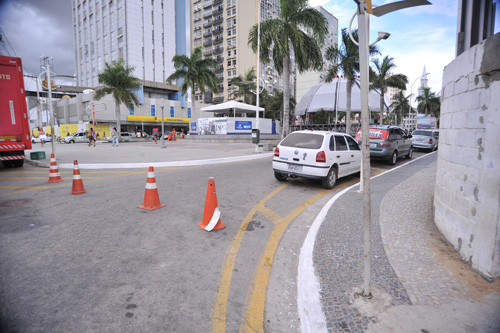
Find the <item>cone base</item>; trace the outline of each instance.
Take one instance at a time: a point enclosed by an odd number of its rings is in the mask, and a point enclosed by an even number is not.
[[[219,220],[215,226],[212,230],[217,230],[222,229],[226,227],[226,225],[225,225]],[[199,224],[198,222],[198,226],[204,230],[208,224],[209,223],[205,224],[203,222],[200,222]]]
[[[86,193],[85,189],[84,191],[73,192],[70,194],[74,195],[78,195],[85,194]]]
[[[139,208],[152,211],[157,209],[162,208],[166,206],[166,204],[161,204],[157,207],[146,206],[143,204],[136,207]]]
[[[64,180],[62,179],[57,179],[55,180],[48,180],[47,183],[52,183],[61,182]]]

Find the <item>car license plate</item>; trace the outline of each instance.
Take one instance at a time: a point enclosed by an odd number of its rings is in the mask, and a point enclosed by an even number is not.
[[[291,171],[299,172],[302,171],[302,165],[295,165],[289,164],[288,166],[288,170]]]
[[[370,148],[376,148],[377,146],[377,144],[375,143],[370,143]]]

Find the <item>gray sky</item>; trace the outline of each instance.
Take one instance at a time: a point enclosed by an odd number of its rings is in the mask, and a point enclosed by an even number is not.
[[[19,56],[22,60],[25,74],[39,75],[40,71],[40,55],[53,57],[54,72],[58,74],[74,75],[74,57],[73,46],[72,11],[71,0],[0,0],[0,27],[3,31],[4,42],[0,47],[0,52],[5,55]],[[37,89],[33,80],[27,79],[25,83],[27,91]],[[9,54],[5,49],[5,36],[13,49],[8,48]]]

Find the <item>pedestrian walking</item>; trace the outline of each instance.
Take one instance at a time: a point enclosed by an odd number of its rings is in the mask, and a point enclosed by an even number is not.
[[[184,139],[185,135],[185,129],[183,128],[181,128],[180,139]]]
[[[176,132],[175,128],[173,128],[172,139],[174,141],[176,141]]]
[[[45,132],[43,131],[42,130],[39,134],[40,141],[41,145],[41,147],[44,147],[45,145],[46,137],[47,139]]]
[[[156,144],[157,144],[158,136],[158,128],[153,128],[153,135],[155,143]]]
[[[119,135],[117,131],[116,127],[113,127],[113,131],[112,129],[111,133],[113,145],[114,148],[115,144],[116,142],[116,147],[118,147],[119,143]]]
[[[88,134],[89,142],[89,148],[92,143],[93,143],[93,144],[95,148],[96,136],[94,129],[91,127]]]

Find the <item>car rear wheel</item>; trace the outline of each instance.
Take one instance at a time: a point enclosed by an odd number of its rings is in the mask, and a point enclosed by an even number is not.
[[[276,171],[274,172],[275,178],[279,181],[285,181],[287,179],[287,175],[280,173]]]
[[[74,140],[70,140],[69,143],[74,144],[76,142]]]
[[[334,187],[337,180],[337,169],[334,165],[329,171],[327,176],[322,180],[322,186],[327,189],[331,189]]]
[[[390,161],[389,159],[389,164],[391,165],[395,165],[397,162],[397,151],[394,151],[392,155]]]
[[[407,158],[405,159],[411,159],[413,155],[413,147],[410,147],[410,149],[408,153],[405,157]]]

